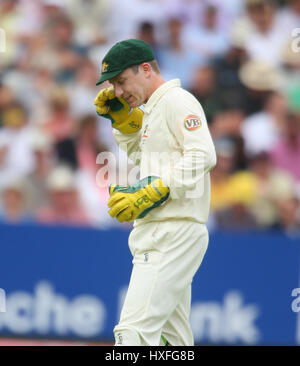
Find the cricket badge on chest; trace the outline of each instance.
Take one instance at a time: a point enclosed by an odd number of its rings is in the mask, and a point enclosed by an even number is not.
[[[187,130],[192,131],[199,129],[202,125],[202,123],[199,117],[195,115],[189,115],[184,118],[184,125]]]

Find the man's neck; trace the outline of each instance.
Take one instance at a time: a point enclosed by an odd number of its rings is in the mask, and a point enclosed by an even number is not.
[[[165,81],[162,77],[162,75],[161,77],[160,75],[156,77],[153,82],[150,89],[149,90],[148,97],[146,101],[144,102],[146,103],[154,92],[162,85],[166,82]]]

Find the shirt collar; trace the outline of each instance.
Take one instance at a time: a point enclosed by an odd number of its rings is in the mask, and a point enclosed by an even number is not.
[[[170,89],[176,87],[180,87],[181,85],[180,80],[178,79],[173,79],[171,80],[166,82],[156,89],[147,102],[144,107],[145,107],[145,113],[149,114],[157,103],[166,92]]]

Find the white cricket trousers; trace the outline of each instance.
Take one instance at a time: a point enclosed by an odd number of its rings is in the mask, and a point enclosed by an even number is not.
[[[129,247],[133,257],[133,267],[129,285],[118,324],[114,329],[115,345],[130,346],[160,346],[162,334],[172,346],[194,346],[194,341],[189,320],[191,304],[191,285],[193,278],[203,259],[208,245],[208,234],[206,225],[186,220],[173,220],[171,221],[153,222],[141,224],[133,229],[129,237]]]

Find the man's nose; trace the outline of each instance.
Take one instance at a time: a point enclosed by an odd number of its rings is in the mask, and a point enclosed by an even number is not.
[[[116,84],[114,88],[116,97],[122,97],[123,93],[123,91],[121,87],[117,85]]]

